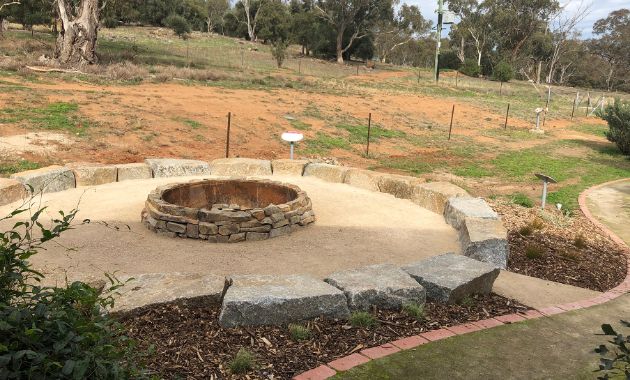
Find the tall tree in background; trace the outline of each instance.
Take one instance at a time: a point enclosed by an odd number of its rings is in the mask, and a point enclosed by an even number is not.
[[[593,32],[598,38],[591,41],[592,52],[603,59],[608,64],[608,73],[606,77],[606,86],[609,91],[614,88],[615,80],[628,83],[630,80],[627,75],[630,75],[630,9],[620,9],[610,13],[607,18],[598,20],[594,25]]]
[[[390,11],[392,7],[390,0],[320,0],[315,5],[316,14],[328,23],[335,31],[336,36],[335,43],[336,58],[338,63],[344,63],[343,55],[356,41],[368,36],[371,27],[375,20],[385,12]],[[349,32],[349,36],[345,35]]]
[[[400,8],[397,14],[387,18],[382,18],[376,22],[375,30],[373,31],[376,54],[382,62],[388,62],[389,55],[395,50],[408,43],[414,39],[427,33],[431,27],[431,22],[424,19],[418,7],[414,5],[410,6],[404,3]]]
[[[8,8],[12,5],[19,5],[21,1],[17,0],[0,0],[0,35],[6,30],[7,26],[7,24],[5,20],[5,13]]]
[[[78,0],[78,5],[73,5],[71,1],[61,0],[57,0],[58,12],[62,24],[62,28],[57,38],[55,56],[60,63],[74,66],[78,66],[86,64],[94,64],[98,62],[96,51],[97,37],[99,25],[99,17],[101,9],[98,0]]]
[[[52,3],[48,0],[21,0],[21,4],[18,6],[10,8],[10,14],[13,20],[23,25],[24,29],[29,30],[33,33],[34,32],[33,25],[51,25],[53,11],[52,8]]]
[[[487,43],[491,29],[486,9],[476,0],[453,0],[449,2],[449,9],[454,12],[460,17],[461,21],[457,26],[456,30],[460,41],[458,56],[463,64],[465,60],[465,51],[467,36],[471,37],[473,42],[476,53],[476,58],[477,66],[481,66],[482,55],[485,51],[487,47]]]
[[[214,31],[218,31],[218,26],[223,24],[223,17],[230,7],[229,0],[206,0],[207,16],[207,21],[206,19],[208,33]]]

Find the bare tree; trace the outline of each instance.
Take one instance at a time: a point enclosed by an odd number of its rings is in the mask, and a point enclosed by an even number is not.
[[[385,63],[392,52],[402,46],[408,43],[417,37],[426,33],[431,28],[431,22],[424,19],[418,7],[416,6],[410,6],[403,4],[396,16],[390,19],[383,18],[376,23],[373,32],[374,36],[374,45],[378,58]]]
[[[93,64],[98,62],[98,58],[96,54],[97,32],[98,33],[100,9],[98,0],[80,0],[77,6],[74,6],[65,0],[57,0],[58,10],[59,15],[62,25],[62,29],[57,38],[55,56],[60,63],[76,66],[87,64]]]
[[[7,7],[11,5],[19,5],[21,1],[17,0],[2,0],[4,1],[0,1],[0,13],[1,13],[3,9],[3,8]],[[5,31],[8,29],[8,23],[6,22],[5,21],[4,17],[0,14],[0,31],[0,35]]]
[[[263,5],[262,0],[260,3],[254,15],[252,15],[253,5],[251,0],[242,0],[241,2],[244,8],[246,20],[246,24],[250,41],[257,41],[256,30],[257,18]]]
[[[576,26],[590,13],[591,9],[592,3],[585,4],[582,0],[577,7],[571,14],[566,12],[567,7],[571,2],[566,3],[551,21],[551,31],[553,35],[552,42],[553,48],[551,57],[548,66],[548,72],[546,78],[546,83],[551,84],[558,69],[558,64],[563,54],[566,53],[569,39],[577,37],[578,33],[575,30]],[[566,75],[566,71],[570,65],[562,69],[561,76],[564,79]]]

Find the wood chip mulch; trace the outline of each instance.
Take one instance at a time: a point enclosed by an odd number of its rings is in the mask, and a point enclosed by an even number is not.
[[[614,288],[626,278],[628,256],[624,253],[624,249],[608,238],[579,211],[569,218],[556,211],[547,211],[543,214],[539,209],[518,206],[495,201],[491,205],[501,216],[507,228],[510,251],[508,270],[530,276],[598,291],[604,291]],[[534,250],[541,254],[533,254]]]
[[[218,327],[218,318],[220,307],[218,302],[202,298],[152,306],[119,317],[131,338],[135,339],[142,348],[154,347],[154,353],[146,358],[146,367],[153,373],[163,378],[202,379],[289,379],[294,375],[363,349],[427,331],[488,318],[528,310],[516,301],[492,294],[487,296],[476,296],[461,305],[449,305],[427,302],[425,306],[425,319],[420,321],[402,312],[373,310],[372,314],[378,321],[376,326],[371,328],[354,328],[346,321],[319,318],[305,323],[312,335],[307,341],[292,341],[287,326],[279,327],[269,326],[227,329]],[[256,368],[242,376],[230,373],[229,364],[241,347],[254,353],[256,360]]]

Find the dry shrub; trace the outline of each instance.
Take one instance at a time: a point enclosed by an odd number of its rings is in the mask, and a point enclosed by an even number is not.
[[[217,81],[227,79],[227,75],[209,70],[200,69],[184,68],[172,66],[162,66],[156,69],[157,72],[156,77],[167,78],[171,79],[174,78],[191,80],[202,81]]]
[[[104,74],[107,78],[115,80],[121,80],[125,81],[134,80],[142,80],[148,76],[149,74],[148,70],[144,67],[139,66],[134,64],[130,62],[125,62],[121,63],[117,63],[109,65],[105,67]]]
[[[23,65],[19,60],[13,57],[1,57],[0,60],[0,69],[12,71],[16,71],[22,67]]]

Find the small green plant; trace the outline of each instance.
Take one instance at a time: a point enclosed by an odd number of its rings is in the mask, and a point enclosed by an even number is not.
[[[530,244],[525,247],[525,256],[529,259],[533,260],[541,258],[545,255],[546,251],[544,247],[540,245],[534,244]]]
[[[413,318],[414,318],[419,321],[420,321],[424,320],[426,315],[425,311],[424,306],[416,303],[407,303],[403,305],[403,311],[408,315]]]
[[[561,251],[560,254],[563,258],[573,261],[577,261],[578,260],[580,256],[579,252],[574,249],[568,249]]]
[[[598,372],[604,372],[603,376],[598,377],[598,379],[626,379],[630,377],[630,335],[624,335],[619,333],[609,324],[603,324],[601,327],[603,334],[612,338],[608,342],[612,347],[612,349],[607,348],[610,346],[603,344],[599,345],[594,351],[600,355],[600,362]],[[621,320],[621,324],[626,328],[630,327],[630,322]]]
[[[356,311],[351,314],[350,319],[350,324],[355,327],[360,328],[371,328],[376,326],[377,322],[376,318],[371,314],[367,312],[363,311]]]
[[[527,224],[519,229],[518,231],[520,235],[524,236],[528,236],[532,235],[534,231],[533,227],[529,224]]]
[[[10,163],[6,163],[0,164],[0,174],[6,174],[4,175],[12,174],[23,171],[31,170],[39,168],[41,166],[37,163],[26,160],[21,160],[16,162]]]
[[[287,51],[288,47],[288,43],[282,40],[278,40],[273,42],[272,42],[270,50],[271,50],[272,57],[276,60],[277,68],[281,68],[288,54]]]
[[[183,123],[187,125],[193,129],[199,129],[205,126],[201,123],[197,121],[190,119],[185,119],[184,118]]]
[[[477,63],[476,61],[467,59],[464,63],[460,68],[459,71],[463,74],[472,77],[478,77],[481,73],[481,68]]]
[[[311,124],[306,123],[299,120],[290,120],[290,124],[292,128],[299,130],[310,130],[312,126],[311,125]]]
[[[229,364],[229,367],[232,373],[237,374],[242,374],[252,370],[255,366],[256,361],[253,353],[246,349],[242,348],[241,347],[233,359]]]
[[[581,234],[574,238],[573,244],[576,248],[581,249],[583,249],[587,247],[587,242],[585,237]]]
[[[514,76],[514,71],[511,65],[506,61],[500,61],[493,69],[492,78],[497,81],[501,81],[501,88],[500,92],[502,93],[502,88],[503,82],[509,82]]]
[[[297,341],[301,341],[310,339],[311,335],[311,332],[309,328],[298,324],[289,324],[288,329],[292,340]]]
[[[459,303],[462,306],[467,307],[471,307],[475,305],[476,303],[476,299],[470,296],[466,296],[462,298]]]
[[[522,193],[518,192],[519,193],[514,193],[511,197],[511,199],[512,203],[528,208],[532,208],[534,205],[533,201],[526,195]]]

